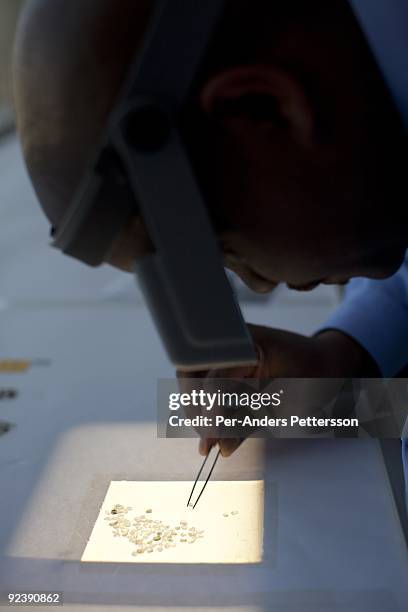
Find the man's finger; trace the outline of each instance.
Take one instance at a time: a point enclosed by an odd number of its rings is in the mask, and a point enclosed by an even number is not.
[[[218,440],[215,438],[201,438],[199,444],[199,453],[204,456],[205,456],[210,452],[211,448],[217,444]]]
[[[244,440],[244,438],[227,438],[219,440],[219,445],[221,452],[222,457],[228,457],[234,453],[242,443]]]

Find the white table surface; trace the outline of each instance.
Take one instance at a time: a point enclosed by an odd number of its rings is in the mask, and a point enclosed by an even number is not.
[[[377,443],[370,440],[313,440],[247,441],[234,456],[217,466],[217,479],[265,478],[266,483],[264,561],[258,566],[159,566],[85,565],[78,562],[110,479],[192,479],[200,462],[195,440],[165,440],[156,438],[155,393],[157,378],[174,375],[132,279],[106,267],[92,271],[50,250],[46,243],[48,226],[37,210],[13,139],[0,149],[0,356],[49,360],[21,374],[0,374],[1,386],[19,389],[17,399],[0,402],[0,419],[15,423],[15,427],[0,439],[0,590],[23,588],[64,590],[68,609],[90,609],[94,603],[103,611],[121,603],[121,609],[172,610],[309,611],[398,612],[406,609],[408,598],[408,560],[394,504]],[[309,333],[322,321],[337,300],[332,290],[295,297],[284,290],[269,302],[244,306],[247,320]]]

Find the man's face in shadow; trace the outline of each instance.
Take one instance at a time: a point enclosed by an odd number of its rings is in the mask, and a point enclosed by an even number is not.
[[[192,113],[186,132],[191,151],[208,197],[225,257],[225,263],[256,291],[267,292],[279,281],[298,289],[311,289],[319,283],[343,283],[355,276],[382,278],[392,275],[401,265],[408,244],[406,190],[402,183],[407,156],[406,137],[376,64],[346,2],[333,2],[308,15],[295,12],[268,37],[272,20],[261,23],[253,16],[243,28],[236,16],[232,40],[245,40],[244,33],[252,28],[259,36],[240,51],[248,61],[239,65],[230,58],[215,69],[210,59],[203,70],[203,83],[194,94],[205,114]],[[214,39],[214,52],[221,56],[223,41]]]
[[[267,0],[227,2],[225,13],[216,32],[184,112],[182,124],[186,145],[213,220],[226,266],[237,272],[252,289],[266,293],[280,281],[299,289],[311,288],[320,282],[341,283],[354,276],[387,277],[398,269],[407,245],[407,216],[402,181],[406,155],[405,137],[387,90],[346,0],[304,2],[293,0],[279,8]],[[84,9],[83,3],[60,0],[36,0],[30,3],[17,40],[14,71],[18,123],[28,167],[42,206],[53,224],[57,224],[70,201],[98,141],[129,65],[146,26],[152,2],[90,0]],[[132,269],[134,259],[155,246],[150,244],[142,219],[136,217],[128,222],[113,244],[106,261],[123,269]]]

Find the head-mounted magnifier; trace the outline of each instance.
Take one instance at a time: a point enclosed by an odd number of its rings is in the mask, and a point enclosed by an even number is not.
[[[154,247],[154,252],[141,258],[135,264],[135,271],[158,330],[172,362],[176,367],[193,370],[255,363],[257,354],[224,270],[214,231],[181,140],[178,121],[180,113],[223,8],[225,0],[160,0],[157,4],[143,50],[130,71],[129,79],[111,115],[101,148],[58,228],[53,230],[54,246],[92,266],[102,264],[118,231],[133,213],[141,214]]]

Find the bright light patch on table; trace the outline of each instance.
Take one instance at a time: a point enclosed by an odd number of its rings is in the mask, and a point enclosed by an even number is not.
[[[152,482],[112,481],[109,488],[81,560],[85,562],[148,563],[256,563],[262,560],[264,497],[264,481],[210,481],[196,508],[187,508],[186,503],[193,484],[188,481],[157,481]],[[119,515],[110,513],[117,504],[130,508],[119,522],[124,518],[130,522],[128,535],[114,535],[115,526],[110,525]],[[143,544],[134,544],[128,539],[133,528],[138,533],[137,538],[143,540]],[[156,537],[162,538],[170,533],[171,540],[166,540],[167,545]],[[152,540],[154,544],[153,551],[147,542]],[[148,526],[144,531],[142,525]]]

